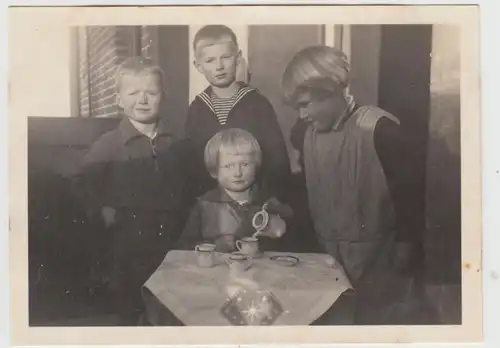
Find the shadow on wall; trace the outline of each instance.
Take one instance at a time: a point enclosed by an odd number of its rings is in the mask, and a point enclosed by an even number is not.
[[[462,323],[461,288],[461,168],[460,145],[460,94],[449,90],[445,92],[436,92],[431,94],[431,111],[427,160],[426,199],[426,208],[427,224],[425,240],[426,260],[426,293],[437,310],[442,324],[453,325],[458,325]]]
[[[460,94],[443,94],[433,93],[431,97],[431,105],[433,105],[433,112],[437,117],[431,119],[427,168],[427,229],[426,244],[429,282],[436,284],[451,283],[460,284],[461,280],[461,179],[460,146]]]
[[[101,298],[90,292],[92,280],[90,278],[92,264],[97,247],[95,241],[102,238],[103,226],[90,223],[86,218],[83,208],[74,195],[64,177],[73,170],[92,142],[105,132],[115,127],[120,119],[108,118],[95,119],[83,118],[52,118],[28,117],[28,246],[29,268],[29,325],[45,325],[54,320],[100,314],[108,312],[104,302],[96,305]]]

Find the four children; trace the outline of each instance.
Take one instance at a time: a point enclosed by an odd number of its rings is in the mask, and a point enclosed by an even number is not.
[[[236,80],[236,72],[241,56],[235,34],[227,27],[220,25],[210,25],[201,29],[194,37],[195,66],[205,77],[210,85],[191,102],[186,119],[186,140],[176,139],[162,118],[161,107],[165,92],[165,85],[161,69],[149,60],[142,58],[131,58],[118,67],[116,76],[117,103],[123,110],[125,116],[117,128],[103,135],[92,147],[84,159],[75,180],[89,216],[102,219],[109,230],[108,243],[111,286],[123,325],[135,325],[142,312],[140,292],[141,286],[160,264],[169,249],[175,247],[191,249],[200,242],[214,243],[219,252],[234,252],[236,240],[253,235],[252,218],[265,204],[268,211],[287,219],[292,216],[292,209],[284,203],[291,175],[286,146],[271,103],[258,90]],[[276,242],[262,237],[261,249],[278,249]],[[194,205],[190,205],[193,195],[199,196]],[[191,209],[187,224],[185,219]]]

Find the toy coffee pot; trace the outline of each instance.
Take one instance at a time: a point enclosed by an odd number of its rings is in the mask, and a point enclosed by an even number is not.
[[[252,224],[256,231],[253,236],[264,236],[272,238],[280,238],[286,231],[286,224],[284,220],[278,215],[272,214],[267,211],[267,205],[269,204],[265,203],[260,211],[259,211],[254,215],[252,220]]]

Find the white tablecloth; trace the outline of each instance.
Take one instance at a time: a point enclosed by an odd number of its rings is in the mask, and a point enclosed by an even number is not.
[[[330,256],[325,254],[292,254],[300,259],[299,264],[293,267],[287,267],[275,261],[270,260],[270,256],[291,254],[268,252],[253,260],[252,271],[255,280],[261,289],[272,293],[281,305],[284,311],[272,325],[308,325],[318,318],[332,306],[342,293],[352,287],[342,270],[333,268],[328,262]],[[180,251],[174,250],[167,254],[162,264],[147,281],[144,286],[185,325],[203,326],[232,325],[221,313],[221,309],[228,299],[227,289],[229,270],[224,260],[228,255],[217,253],[218,265],[211,268],[198,268],[195,251]]]

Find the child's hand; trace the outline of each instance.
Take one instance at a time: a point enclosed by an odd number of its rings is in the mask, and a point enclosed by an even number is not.
[[[106,227],[108,228],[115,224],[116,222],[116,209],[115,209],[112,207],[106,206],[101,208],[101,214],[104,221]]]
[[[334,268],[335,269],[339,269],[341,268],[341,264],[335,258],[331,256],[329,256],[326,260],[327,265]]]
[[[269,225],[272,227],[269,227],[262,231],[258,230],[251,236],[256,237],[262,236],[276,239],[281,238],[286,232],[286,222],[278,215],[273,215],[275,214],[271,215],[270,214],[270,219],[272,219],[272,223],[270,220]]]
[[[277,198],[271,197],[263,206],[263,208],[265,208],[267,212],[271,214],[278,215],[283,218],[287,219],[292,217],[293,216],[293,212],[291,208],[286,204],[282,203],[276,199]]]

